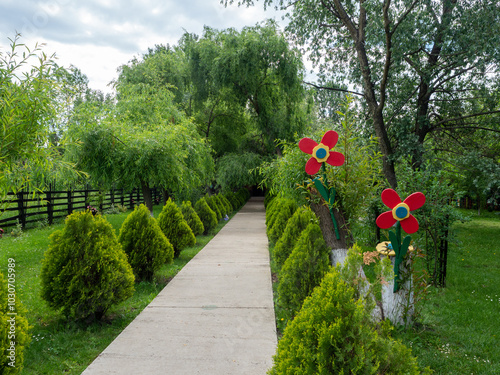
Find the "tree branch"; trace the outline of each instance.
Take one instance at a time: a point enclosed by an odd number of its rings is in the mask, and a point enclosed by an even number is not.
[[[303,81],[305,82],[302,82],[313,87],[317,89],[320,89],[334,91],[350,93],[356,95],[363,97],[364,97],[364,94],[357,92],[345,89],[331,87],[321,86],[317,85],[313,83]]]
[[[472,114],[470,115],[462,116],[443,120],[433,125],[431,130],[433,130],[437,128],[437,127],[441,125],[449,122],[462,120],[464,119],[476,117],[493,114],[500,113],[500,110],[496,110],[494,111],[490,111]]]

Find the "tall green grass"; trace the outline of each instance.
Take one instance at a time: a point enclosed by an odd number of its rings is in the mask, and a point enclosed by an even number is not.
[[[32,339],[25,355],[23,374],[80,374],[93,360],[154,298],[180,269],[191,260],[227,222],[221,221],[215,231],[209,236],[199,236],[195,246],[183,250],[180,255],[173,263],[164,266],[156,273],[154,282],[143,282],[136,284],[133,297],[111,309],[103,321],[87,324],[68,321],[59,313],[51,309],[41,298],[40,275],[42,258],[49,245],[49,235],[55,231],[64,228],[62,223],[40,229],[27,230],[19,237],[4,236],[0,241],[0,271],[5,274],[9,258],[14,258],[16,262],[16,284],[17,296],[25,306],[29,323],[32,327],[30,334]],[[117,233],[129,212],[105,216],[115,229]],[[162,207],[154,206],[154,216],[158,217]]]
[[[466,374],[489,375],[500,374],[500,214],[484,212],[479,217],[475,211],[470,210],[471,221],[464,223],[457,223],[454,228],[459,242],[450,244],[448,259],[447,282],[446,288],[431,288],[419,324],[416,328],[408,332],[399,332],[398,336],[411,348],[422,366],[429,366],[438,374]]]

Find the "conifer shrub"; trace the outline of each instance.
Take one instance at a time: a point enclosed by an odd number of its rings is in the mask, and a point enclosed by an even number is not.
[[[282,235],[277,241],[274,248],[274,260],[278,268],[281,268],[293,250],[297,241],[301,234],[310,223],[319,223],[316,216],[309,207],[303,206],[298,208],[287,222]]]
[[[230,214],[231,212],[231,211],[224,201],[223,202],[222,195],[220,194],[218,194],[214,196],[218,204],[220,209],[223,216],[224,217]]]
[[[279,205],[273,206],[274,213],[267,228],[267,234],[271,243],[275,243],[280,238],[284,231],[288,221],[296,210],[297,206],[294,200],[290,199],[282,199]]]
[[[50,237],[50,243],[42,262],[41,277],[42,298],[53,308],[59,309],[69,318],[77,319],[100,320],[111,306],[129,298],[134,293],[134,274],[112,226],[100,215],[93,216],[90,211],[73,213],[66,218],[64,228],[53,233]]]
[[[206,234],[210,231],[216,228],[218,222],[216,213],[210,208],[205,199],[202,197],[195,203],[194,208],[199,217],[203,224],[204,228],[204,234]]]
[[[276,197],[276,198],[269,202],[268,206],[266,208],[266,226],[268,229],[273,220],[274,222],[274,216],[276,213],[276,209],[281,202],[282,202],[284,198],[280,197]]]
[[[225,193],[224,194],[226,198],[231,204],[234,210],[238,210],[241,206],[241,202],[240,201],[234,192],[230,191],[229,191]]]
[[[221,194],[219,194],[220,199],[226,207],[227,209],[227,213],[228,215],[232,213],[234,210],[234,208],[229,200],[227,199],[225,195]]]
[[[222,218],[223,217],[220,209],[214,197],[215,196],[209,196],[208,193],[205,197],[205,199],[210,208],[216,213],[217,221],[220,221]]]
[[[355,288],[347,284],[340,276],[336,268],[332,267],[320,284],[304,302],[302,308],[293,321],[288,324],[278,345],[273,368],[267,373],[273,375],[298,374],[389,374],[414,375],[422,373],[428,374],[429,370],[420,371],[415,358],[411,355],[411,351],[400,342],[391,338],[386,324],[381,325],[378,332],[362,300],[356,299],[357,292]]]
[[[250,193],[248,189],[242,188],[236,193],[236,194],[241,203],[241,207],[242,206],[247,202],[250,197]]]
[[[0,361],[0,374],[12,375],[21,373],[23,365],[25,349],[30,341],[29,329],[30,329],[28,322],[25,316],[26,311],[19,299],[15,289],[9,286],[7,282],[13,275],[10,270],[15,270],[15,264],[10,262],[13,260],[9,258],[8,267],[7,278],[0,272],[0,348],[1,352]]]
[[[279,275],[278,295],[279,303],[288,313],[290,317],[294,317],[300,309],[305,298],[309,296],[315,287],[319,285],[322,279],[328,270],[330,265],[329,260],[329,251],[322,235],[321,229],[317,223],[310,223],[300,235],[292,252],[284,264]]]
[[[123,249],[128,256],[128,260],[132,268],[137,281],[142,280],[151,281],[155,272],[165,263],[169,263],[173,260],[174,252],[173,247],[161,229],[156,219],[152,217],[148,208],[143,203],[139,206],[136,206],[133,212],[128,215],[121,227],[118,239],[121,244]]]
[[[172,245],[174,249],[174,256],[178,257],[180,253],[185,247],[192,246],[197,242],[193,232],[184,218],[180,209],[170,198],[164,206],[158,218],[158,223],[161,229]]]
[[[197,236],[203,234],[204,230],[204,226],[200,218],[194,209],[190,201],[183,201],[183,202],[180,208],[184,218],[193,232],[194,235]]]

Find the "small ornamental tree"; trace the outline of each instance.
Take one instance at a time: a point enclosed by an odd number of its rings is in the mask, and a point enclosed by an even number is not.
[[[304,206],[297,209],[290,219],[287,222],[283,234],[276,243],[274,249],[274,260],[277,266],[281,268],[293,250],[298,239],[302,233],[310,223],[317,223],[318,221],[316,217],[310,208]]]
[[[183,201],[183,202],[180,208],[184,218],[190,227],[193,232],[195,236],[203,234],[204,230],[204,226],[200,218],[192,206],[191,201]]]
[[[310,295],[315,287],[320,284],[323,277],[329,269],[329,251],[323,238],[321,230],[317,223],[310,223],[301,234],[292,252],[284,264],[279,275],[279,279],[278,294],[279,302],[289,313],[292,318],[300,309],[305,298]]]
[[[162,231],[156,219],[152,217],[149,210],[145,205],[141,204],[140,206],[136,206],[133,212],[127,216],[120,229],[120,233],[118,239],[127,255],[137,280],[152,280],[154,274],[164,263],[168,263],[172,261],[174,253],[173,247]]]
[[[216,201],[214,196],[210,196],[206,195],[205,198],[206,201],[210,208],[216,213],[217,217],[217,221],[219,221],[221,220],[223,216],[218,204],[218,202]]]
[[[219,194],[219,198],[223,203],[226,206],[227,210],[227,214],[229,215],[230,213],[234,211],[234,208],[229,200],[227,199],[225,195],[221,194]]]
[[[74,319],[101,319],[110,307],[132,296],[134,289],[134,277],[132,269],[111,225],[100,215],[93,216],[90,211],[74,213],[66,218],[64,229],[54,232],[50,237],[50,244],[42,263],[41,276],[42,297],[53,308],[62,309],[63,314]]]
[[[240,201],[234,192],[230,191],[226,192],[225,191],[224,195],[226,198],[231,204],[233,208],[233,210],[238,210],[241,206],[242,205]]]
[[[283,337],[279,342],[273,368],[268,373],[272,375],[297,374],[405,374],[412,375],[429,373],[428,368],[421,372],[418,367],[416,358],[411,355],[411,351],[401,343],[390,338],[388,330],[377,331],[375,324],[371,321],[371,317],[362,300],[356,298],[358,292],[353,286],[349,286],[340,276],[336,268],[331,268],[320,284],[304,302],[301,310],[285,329]]]
[[[280,237],[283,233],[286,226],[287,222],[296,210],[296,204],[293,200],[289,199],[283,199],[281,203],[273,206],[275,213],[268,226],[267,231],[268,236],[271,243],[275,243]]]
[[[214,195],[214,197],[216,201],[223,217],[230,214],[230,211],[228,207],[225,203],[221,198],[223,196],[220,194]]]
[[[181,211],[173,201],[169,199],[164,206],[158,218],[158,222],[161,229],[173,246],[174,250],[174,256],[178,257],[180,253],[185,247],[192,246],[197,242],[193,232],[184,218]]]
[[[0,360],[0,374],[11,375],[20,373],[23,367],[24,355],[25,349],[30,340],[29,329],[29,325],[25,316],[26,310],[15,295],[13,290],[9,290],[7,282],[2,273],[0,273],[0,349],[1,353]],[[11,264],[12,259],[9,259],[8,267],[12,269]]]
[[[210,208],[205,199],[205,198],[201,197],[195,204],[194,208],[199,217],[203,224],[204,228],[204,234],[206,234],[210,231],[216,227],[218,222],[216,213]]]

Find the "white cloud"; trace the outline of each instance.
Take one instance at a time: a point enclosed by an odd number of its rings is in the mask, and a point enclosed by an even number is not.
[[[22,43],[32,46],[37,42],[48,43],[44,50],[49,55],[54,51],[58,57],[58,63],[65,66],[74,65],[88,76],[92,88],[110,92],[110,88],[105,86],[117,76],[116,69],[131,59],[144,53],[156,44],[176,44],[185,31],[197,34],[201,34],[205,25],[218,29],[235,28],[240,29],[244,26],[252,26],[268,18],[274,18],[280,22],[280,13],[269,9],[264,11],[262,2],[257,2],[256,6],[248,8],[234,5],[223,7],[218,0],[86,0],[85,2],[76,0],[2,0],[0,7],[0,48],[5,49],[9,43],[7,38],[13,38],[16,32],[22,33]]]

